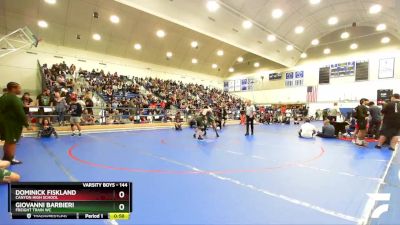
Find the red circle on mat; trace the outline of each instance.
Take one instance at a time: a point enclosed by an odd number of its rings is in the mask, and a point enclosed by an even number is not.
[[[252,169],[240,169],[218,170],[199,170],[201,169],[195,170],[194,169],[188,170],[161,170],[147,169],[137,168],[119,167],[102,164],[97,163],[85,160],[78,157],[73,154],[73,150],[79,145],[72,145],[68,150],[68,154],[70,158],[81,163],[88,165],[92,167],[114,170],[125,171],[139,173],[148,173],[171,174],[223,174],[246,173],[258,173],[287,168],[299,166],[299,164],[305,164],[316,160],[322,157],[325,151],[321,146],[319,154],[315,156],[310,159],[304,161],[292,162],[286,163],[282,165],[273,167],[258,168]]]

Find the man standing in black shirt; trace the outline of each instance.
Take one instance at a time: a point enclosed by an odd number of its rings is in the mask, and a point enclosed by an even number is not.
[[[391,102],[385,105],[383,109],[382,110],[383,116],[384,114],[382,127],[381,131],[381,135],[379,139],[378,143],[375,147],[380,150],[382,146],[386,141],[387,139],[391,138],[390,146],[389,149],[393,151],[395,150],[400,134],[400,95],[398,94],[394,94],[391,98]]]
[[[371,120],[369,124],[369,128],[370,132],[374,137],[376,139],[380,138],[379,137],[379,132],[382,120],[381,108],[375,105],[374,102],[370,101],[368,105],[369,105],[369,111],[371,118]]]
[[[70,108],[70,112],[71,116],[70,121],[71,126],[72,136],[75,136],[75,130],[77,127],[79,132],[78,135],[81,136],[81,129],[80,125],[82,112],[82,107],[78,102],[77,104],[77,99],[76,97],[72,97],[71,99]]]
[[[355,108],[355,114],[357,121],[357,122],[359,129],[357,137],[355,141],[355,144],[361,146],[366,146],[369,144],[368,143],[364,141],[367,131],[368,120],[369,112],[367,106],[366,106],[369,102],[369,100],[365,98],[362,98],[360,101],[360,105]]]

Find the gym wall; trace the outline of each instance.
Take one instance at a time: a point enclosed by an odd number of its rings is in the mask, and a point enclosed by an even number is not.
[[[117,72],[122,75],[136,76],[141,77],[156,77],[166,79],[180,80],[185,83],[196,83],[214,87],[221,88],[223,84],[223,79],[219,77],[168,67],[107,55],[103,54],[66,47],[62,47],[44,43],[40,43],[39,47],[21,51],[7,55],[7,56],[0,58],[0,86],[4,87],[8,81],[14,81],[19,82],[22,86],[24,91],[28,91],[35,95],[39,92],[40,88],[37,60],[39,60],[41,64],[46,63],[50,65],[64,61],[69,65],[74,63],[78,69],[80,68],[88,70],[98,69],[113,73]]]
[[[295,67],[272,71],[260,69],[257,73],[242,75],[237,74],[226,79],[229,80],[250,77],[255,79],[256,83],[254,92],[238,92],[234,94],[252,100],[257,103],[287,103],[306,102],[307,86],[313,86],[318,85],[318,102],[325,102],[342,101],[346,100],[355,101],[363,97],[376,100],[376,91],[379,89],[394,89],[395,92],[400,92],[400,47],[393,47],[380,49],[376,51],[360,52],[356,54],[352,54],[329,57],[324,57],[318,60],[311,60],[305,61]],[[319,68],[331,64],[359,60],[369,60],[369,77],[367,81],[356,81],[354,76],[335,78],[331,78],[329,84],[325,84],[319,85]],[[300,71],[304,71],[304,86],[298,87],[285,87],[285,75],[280,81],[268,81],[268,74],[275,72]],[[394,78],[378,79],[379,64],[379,60],[383,58],[395,58]],[[263,82],[260,76],[264,76]]]

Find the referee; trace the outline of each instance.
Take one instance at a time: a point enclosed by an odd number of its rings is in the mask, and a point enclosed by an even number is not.
[[[12,165],[21,163],[22,162],[14,159],[16,148],[16,144],[19,140],[21,136],[23,127],[24,126],[28,128],[29,126],[24,110],[22,101],[16,96],[21,94],[21,87],[18,83],[14,82],[9,82],[7,85],[7,93],[0,97],[0,139],[5,141],[3,148],[4,152],[3,160],[9,161]]]
[[[254,105],[252,105],[250,100],[249,99],[246,103],[246,112],[245,110],[246,116],[246,132],[245,136],[248,136],[249,134],[249,124],[251,127],[251,135],[254,135],[254,118],[256,111]]]

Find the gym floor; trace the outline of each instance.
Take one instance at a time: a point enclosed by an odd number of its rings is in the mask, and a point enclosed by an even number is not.
[[[365,148],[356,146],[350,142],[334,139],[302,139],[297,136],[298,125],[255,125],[255,136],[244,137],[244,127],[239,125],[229,125],[220,132],[221,138],[216,138],[214,132],[209,128],[206,140],[200,141],[192,138],[193,130],[189,128],[179,131],[169,129],[99,133],[85,133],[80,137],[62,136],[58,139],[53,138],[47,139],[23,138],[17,147],[17,158],[23,161],[23,165],[13,166],[12,170],[22,174],[22,181],[133,181],[133,210],[130,221],[116,221],[120,224],[356,224],[360,223],[383,224],[397,224],[400,218],[400,196],[399,158],[393,152],[386,149],[378,150],[374,149],[374,142]],[[0,185],[0,224],[55,224],[55,221],[43,220],[11,220],[7,212],[7,185]],[[371,210],[384,202],[370,205],[368,193],[391,193],[388,212],[383,213],[379,219],[370,219]],[[111,221],[85,220],[58,220],[56,224],[107,224]]]

